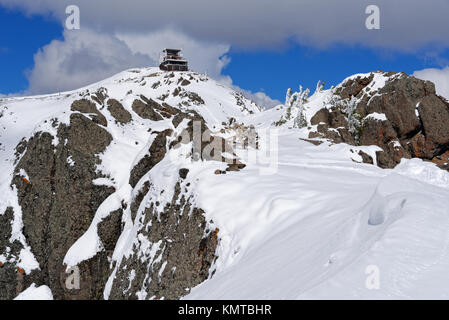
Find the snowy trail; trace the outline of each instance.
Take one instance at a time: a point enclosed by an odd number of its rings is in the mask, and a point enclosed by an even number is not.
[[[278,172],[271,176],[259,176],[257,166],[249,166],[240,172],[219,178],[201,177],[199,201],[220,228],[221,240],[216,275],[193,290],[185,299],[237,299],[384,298],[419,298],[431,296],[437,298],[448,297],[449,280],[445,275],[449,262],[449,185],[443,189],[448,174],[438,176],[441,170],[428,163],[425,174],[416,171],[414,161],[406,162],[394,170],[383,170],[375,166],[353,163],[343,146],[334,147],[335,151],[329,154],[329,146],[317,147],[301,141],[293,134],[280,135]],[[366,268],[372,265],[378,266],[380,271],[380,290],[371,290],[366,287]],[[376,226],[368,224],[372,214],[382,214],[384,221]],[[419,291],[420,286],[427,287],[437,279],[440,283],[426,292]]]

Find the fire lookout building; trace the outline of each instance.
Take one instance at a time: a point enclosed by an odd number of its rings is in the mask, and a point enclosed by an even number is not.
[[[164,49],[162,52],[160,59],[160,69],[166,71],[188,71],[188,64],[187,60],[184,60],[180,49]]]

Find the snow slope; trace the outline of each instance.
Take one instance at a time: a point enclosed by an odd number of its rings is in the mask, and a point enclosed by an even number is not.
[[[156,122],[139,118],[131,108],[132,102],[142,94],[160,103],[165,102],[182,110],[193,110],[199,113],[211,127],[218,129],[231,117],[240,118],[245,115],[259,112],[259,107],[236,92],[203,75],[192,72],[164,73],[157,68],[144,68],[127,70],[100,82],[74,91],[38,96],[0,99],[0,195],[0,214],[4,214],[6,207],[13,207],[15,214],[13,226],[13,234],[10,241],[19,240],[24,247],[16,264],[28,274],[39,266],[30,249],[21,230],[23,226],[20,207],[17,200],[16,190],[10,187],[15,163],[15,148],[23,138],[27,140],[37,132],[48,132],[56,137],[56,131],[50,119],[69,125],[70,109],[72,102],[99,90],[105,90],[109,97],[118,100],[133,116],[134,121],[124,127],[117,124],[107,110],[101,110],[110,124],[107,128],[114,140],[102,156],[102,165],[97,169],[112,177],[111,181],[99,181],[98,183],[114,186],[118,191],[109,198],[99,209],[90,230],[68,251],[65,262],[69,267],[95,255],[101,248],[96,231],[96,224],[110,212],[120,205],[120,200],[130,196],[130,188],[128,184],[130,171],[140,158],[143,146],[149,145],[148,128],[156,130],[172,126],[170,120]],[[190,93],[194,93],[201,98],[202,102],[191,101]],[[186,95],[174,95],[177,88],[183,88]],[[180,79],[189,80],[188,84],[182,84]],[[0,259],[5,259],[4,255],[0,253]],[[59,142],[55,138],[54,145]]]
[[[218,175],[213,172],[226,166],[220,162],[188,162],[185,150],[173,150],[143,178],[154,182],[152,196],[160,195],[162,190],[168,191],[160,201],[168,201],[180,167],[189,168],[189,175],[185,182],[195,186],[191,191],[196,204],[219,229],[218,259],[213,266],[214,276],[192,290],[186,299],[312,299],[353,298],[358,299],[449,298],[449,253],[449,173],[421,160],[404,160],[394,170],[361,163],[358,149],[374,157],[377,147],[358,147],[325,143],[317,146],[303,140],[307,138],[307,129],[288,129],[288,125],[278,128],[271,126],[285,112],[281,106],[261,112],[255,104],[207,77],[191,72],[177,73],[172,77],[153,68],[126,71],[94,85],[74,91],[52,95],[0,100],[0,214],[8,205],[15,208],[13,238],[21,241],[25,248],[16,263],[28,273],[39,267],[22,233],[21,212],[14,189],[9,186],[14,166],[14,149],[23,137],[28,138],[38,131],[55,132],[48,119],[53,118],[68,124],[71,103],[85,93],[105,88],[109,97],[119,100],[133,116],[132,123],[122,126],[116,125],[107,110],[103,110],[113,141],[101,156],[102,163],[97,169],[111,177],[94,183],[113,186],[116,192],[106,199],[98,209],[90,228],[67,252],[64,262],[68,267],[94,256],[102,248],[97,233],[97,224],[120,205],[122,200],[129,201],[134,195],[129,182],[130,172],[155,137],[148,135],[148,128],[163,130],[171,126],[171,120],[153,121],[139,118],[131,109],[132,102],[142,94],[149,98],[201,114],[209,126],[218,132],[232,116],[239,123],[255,126],[260,136],[261,149],[253,153],[257,161],[251,161],[245,148],[237,149],[237,154],[247,166],[241,171]],[[112,259],[118,262],[132,247],[137,227],[127,215],[123,233],[115,249]],[[304,107],[308,121],[326,103],[332,93],[328,90],[315,93]],[[204,103],[173,93],[180,86],[180,77],[190,80],[185,89],[200,96]],[[373,288],[366,282],[371,280],[373,269],[378,275],[378,285]],[[106,287],[105,298],[109,296],[113,272]],[[24,292],[46,289],[32,287]],[[375,83],[382,87],[383,78]],[[0,262],[4,263],[5,257],[0,254]]]
[[[215,212],[211,216],[221,228],[223,247],[233,248],[230,252],[225,249],[214,277],[193,290],[187,299],[229,299],[376,298],[448,298],[448,280],[446,272],[449,261],[449,174],[432,165],[415,160],[404,160],[396,170],[384,170],[374,166],[355,163],[348,159],[348,147],[341,145],[317,147],[298,139],[299,133],[284,133],[279,138],[279,170],[274,176],[258,176],[257,166],[249,167],[240,173],[226,176],[223,183],[204,179],[200,186],[200,198],[209,199],[202,203],[207,212]],[[366,268],[372,265],[378,266],[380,273],[380,290],[366,289]],[[384,215],[384,222],[377,225],[369,224],[370,215]],[[212,196],[220,193],[220,201]],[[418,167],[427,173],[416,172]]]
[[[53,296],[49,287],[44,285],[37,287],[36,286],[34,282],[31,286],[19,294],[14,300],[53,300]]]
[[[199,190],[200,203],[220,227],[222,240],[221,254],[214,277],[193,289],[186,299],[443,299],[449,298],[449,279],[446,274],[449,263],[449,173],[418,159],[404,160],[394,170],[360,163],[355,151],[361,149],[373,155],[376,147],[355,147],[343,144],[335,145],[327,143],[316,146],[300,139],[307,137],[307,129],[280,129],[278,144],[278,171],[272,175],[260,176],[258,164],[250,164],[241,172],[218,178],[212,177],[200,179]],[[263,131],[282,111],[281,107],[245,118],[246,123],[252,123]],[[306,110],[316,109],[318,105],[322,106],[327,93],[323,92],[320,98],[311,96],[311,105],[306,106]],[[379,286],[370,285],[374,275]]]

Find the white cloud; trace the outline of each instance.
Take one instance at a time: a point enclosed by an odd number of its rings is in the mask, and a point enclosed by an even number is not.
[[[299,43],[324,46],[336,43],[359,44],[406,50],[415,49],[428,44],[436,44],[445,47],[449,46],[449,38],[446,33],[449,28],[449,2],[445,0],[424,1],[420,0],[376,0],[375,4],[380,7],[381,29],[373,31],[365,29],[365,8],[373,2],[368,0],[322,0],[318,1],[304,0],[235,0],[219,1],[197,0],[174,0],[170,1],[160,0],[143,1],[139,0],[79,0],[75,2],[81,9],[81,26],[93,28],[111,33],[141,33],[147,30],[156,30],[174,27],[197,39],[247,47],[261,46],[270,47],[282,45],[289,39],[296,39]],[[45,14],[53,16],[62,22],[66,19],[65,6],[73,4],[74,0],[0,0],[0,4],[12,8],[19,8],[31,14]]]
[[[271,108],[280,104],[281,102],[268,96],[265,92],[259,91],[261,92],[254,92],[240,88],[240,87],[234,84],[232,78],[229,76],[221,76],[218,80],[220,83],[231,88],[235,91],[242,93],[245,97],[253,101],[260,106],[266,109]]]
[[[181,32],[168,27],[167,29],[144,33],[120,33],[116,36],[126,43],[133,52],[147,55],[151,57],[154,61],[158,61],[160,52],[164,48],[170,47],[181,48],[184,54],[188,58],[191,69],[199,72],[206,73],[212,77],[217,78],[221,77],[222,70],[230,61],[226,55],[230,49],[230,45],[222,43],[199,41]]]
[[[183,52],[188,58],[191,68],[196,71],[206,73],[210,76],[240,92],[263,107],[270,107],[279,103],[262,92],[253,93],[233,85],[230,77],[222,75],[222,70],[230,60],[226,55],[230,49],[229,45],[196,40],[180,32],[170,29],[156,31],[143,34],[128,33],[115,36],[99,32],[85,28],[80,30],[64,31],[64,41],[55,40],[37,52],[34,57],[34,68],[28,72],[29,88],[25,94],[37,94],[57,92],[75,89],[101,80],[129,68],[147,66],[157,66],[161,48],[174,46],[183,48]]]
[[[29,88],[27,94],[38,94],[75,89],[101,80],[129,68],[147,66],[157,66],[161,49],[165,47],[181,47],[193,71],[206,73],[219,81],[222,77],[221,72],[230,60],[226,55],[231,46],[225,44],[201,42],[171,29],[162,30],[143,34],[127,34],[113,35],[102,33],[86,28],[80,30],[64,31],[64,41],[55,40],[38,51],[34,57],[34,67],[28,72]]]
[[[449,100],[449,65],[443,69],[430,68],[416,71],[412,75],[420,79],[432,81],[435,85],[437,93]]]
[[[248,98],[252,100],[260,106],[261,106],[267,109],[272,108],[282,103],[278,100],[270,98],[265,92],[259,92],[253,93],[249,91],[245,90],[244,90],[243,94]]]
[[[38,51],[34,57],[34,66],[32,70],[28,72],[29,88],[27,93],[32,94],[48,93],[69,90],[78,88],[106,78],[127,68],[150,65],[156,63],[148,56],[137,53],[133,53],[125,43],[117,38],[106,34],[101,34],[85,28],[81,30],[64,32],[64,41],[55,40]]]
[[[223,76],[222,71],[225,66],[230,63],[230,59],[227,55],[231,45],[211,42],[199,41],[172,28],[166,29],[144,34],[119,34],[118,38],[124,41],[134,53],[148,54],[154,60],[158,60],[161,48],[168,47],[177,47],[182,48],[184,55],[188,58],[190,67],[197,72],[206,73],[211,77],[241,93],[261,106],[269,108],[279,104],[280,102],[271,98],[263,92],[258,92],[254,93],[248,90],[245,90],[233,84],[232,79],[228,76]]]
[[[449,47],[447,32],[449,28],[449,2],[445,0],[431,0],[431,4],[420,0],[377,0],[375,4],[380,7],[381,29],[373,31],[365,29],[365,8],[373,2],[366,0],[322,0],[318,1],[302,0],[237,0],[217,1],[195,0],[186,1],[176,0],[171,1],[159,0],[146,1],[136,0],[76,0],[81,12],[81,31],[64,32],[65,41],[54,41],[35,55],[35,67],[29,74],[30,92],[37,93],[71,89],[99,80],[129,67],[144,65],[154,65],[161,48],[168,46],[182,47],[194,70],[207,73],[212,77],[223,80],[222,70],[230,60],[227,55],[231,46],[246,48],[265,47],[275,49],[283,47],[290,39],[302,44],[323,47],[338,43],[353,44],[402,50],[416,50],[427,45],[433,45],[441,49]],[[0,6],[21,10],[26,13],[50,16],[64,24],[66,18],[65,7],[74,3],[74,0],[0,0]],[[277,103],[261,92],[257,93],[245,92],[268,106]]]

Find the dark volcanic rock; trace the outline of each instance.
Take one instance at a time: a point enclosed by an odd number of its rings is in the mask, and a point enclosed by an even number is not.
[[[110,213],[108,217],[107,217],[98,224],[98,234],[101,241],[104,247],[108,254],[112,254],[112,253],[119,238],[122,230],[122,222],[123,208],[114,211]]]
[[[377,152],[378,165],[385,168],[393,168],[404,158],[418,157],[427,160],[431,160],[449,150],[449,105],[447,101],[435,93],[435,88],[433,83],[402,74],[378,72],[385,76],[389,77],[385,84],[376,90],[371,88],[375,80],[375,72],[367,77],[360,77],[348,80],[334,90],[335,94],[332,107],[327,107],[320,110],[311,118],[311,125],[317,125],[317,130],[310,132],[309,138],[326,138],[336,143],[344,142],[355,145],[376,145],[384,150]],[[356,98],[356,104],[351,114],[348,106]],[[385,119],[370,117],[375,113],[384,114]],[[352,122],[352,128],[349,122],[349,117]]]
[[[179,176],[183,179],[185,179],[186,178],[189,171],[189,169],[183,168],[179,170]]]
[[[163,120],[162,116],[154,110],[154,108],[140,100],[136,100],[133,102],[132,107],[133,111],[138,114],[141,118],[145,119],[149,119],[154,121],[158,121]]]
[[[95,123],[100,124],[104,126],[107,126],[107,121],[103,114],[101,114],[94,103],[86,99],[80,99],[82,100],[77,100],[72,103],[71,110],[73,111],[77,111],[82,113],[91,114],[91,118]]]
[[[163,159],[167,151],[167,137],[171,135],[173,131],[171,129],[167,129],[157,134],[157,135],[149,149],[149,154],[146,154],[131,171],[130,179],[129,183],[134,188],[141,178],[159,162]]]
[[[430,95],[423,98],[419,105],[418,109],[423,125],[423,133],[425,137],[425,146],[423,151],[427,159],[429,159],[439,155],[449,149],[449,103],[434,95]]]
[[[117,273],[112,286],[110,299],[178,299],[189,293],[190,289],[208,278],[210,268],[216,258],[215,252],[218,242],[218,229],[209,229],[202,210],[193,206],[190,198],[186,198],[181,192],[181,187],[179,182],[175,186],[175,191],[172,201],[162,209],[157,209],[157,204],[152,202],[136,219],[141,221],[142,225],[136,237],[141,240],[135,242],[133,248],[133,254],[123,260],[118,268]]]
[[[57,138],[59,142],[55,148],[53,143],[54,137],[47,133],[36,133],[27,143],[26,151],[16,166],[12,184],[16,186],[23,219],[23,232],[40,266],[41,271],[22,276],[24,282],[34,282],[48,285],[56,299],[90,299],[101,298],[108,272],[108,261],[105,253],[99,254],[91,259],[80,264],[81,286],[79,290],[68,290],[65,285],[67,275],[63,260],[68,249],[83,235],[90,225],[98,207],[113,191],[108,187],[93,185],[92,180],[101,177],[96,171],[97,154],[103,151],[110,143],[112,138],[108,132],[81,114],[71,114],[70,125],[59,125]],[[21,168],[30,176],[27,181],[20,176]],[[75,165],[68,164],[69,156]],[[8,292],[8,297],[17,293]]]
[[[24,281],[23,276],[18,273],[14,264],[6,262],[0,266],[0,300],[10,300],[16,297],[27,285],[23,283]],[[23,248],[20,242],[16,240],[12,245],[9,241],[12,231],[12,226],[11,222],[14,218],[14,212],[12,207],[8,207],[4,213],[5,214],[0,214],[0,252],[7,253],[7,258],[15,260],[18,258],[21,249]],[[9,247],[10,248],[9,252],[5,249]]]
[[[123,107],[121,103],[114,99],[109,99],[107,105],[108,110],[111,114],[116,120],[118,122],[121,124],[125,124],[129,123],[132,119],[132,117],[130,113]]]

